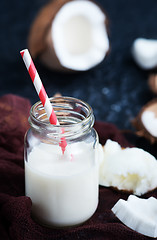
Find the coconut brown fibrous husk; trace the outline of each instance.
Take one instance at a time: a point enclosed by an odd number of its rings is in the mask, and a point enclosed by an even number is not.
[[[133,119],[132,123],[134,127],[135,127],[137,131],[136,132],[137,136],[146,138],[146,139],[150,141],[151,144],[157,143],[157,137],[156,137],[151,134],[143,123],[142,118],[142,114],[146,111],[148,111],[153,112],[156,118],[157,121],[157,98],[156,98],[154,99],[146,104],[147,105],[144,105],[135,119]],[[150,121],[150,125],[152,124]]]
[[[68,2],[73,1],[71,0],[54,0],[52,1],[51,1],[40,10],[33,23],[30,29],[28,40],[28,44],[29,48],[32,58],[40,57],[45,59],[49,59],[49,55],[53,62],[55,64],[51,67],[56,68],[60,67],[60,64],[55,53],[52,43],[50,41],[50,31],[52,22],[56,14],[63,5]],[[48,62],[44,63],[49,65],[49,61],[47,60],[47,61]]]
[[[149,75],[148,82],[149,87],[151,91],[155,94],[157,94],[157,73],[153,73]]]
[[[52,36],[51,29],[53,21],[56,15],[63,5],[69,2],[75,1],[77,0],[52,0],[47,4],[40,10],[31,26],[28,38],[28,47],[32,57],[34,59],[38,57],[44,65],[51,69],[53,69],[61,71],[75,71],[75,70],[64,67],[60,62],[55,52]],[[105,19],[106,32],[108,33],[108,23],[107,16]],[[100,9],[104,12],[102,8],[99,6]],[[99,5],[95,3],[97,6]],[[104,13],[105,16],[107,15]]]

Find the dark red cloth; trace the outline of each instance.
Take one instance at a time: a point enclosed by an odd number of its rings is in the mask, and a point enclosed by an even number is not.
[[[125,226],[112,214],[111,209],[113,206],[120,198],[127,199],[129,194],[114,190],[110,188],[100,187],[99,205],[95,213],[87,222],[80,226],[66,229],[52,229],[41,226],[31,218],[31,199],[25,196],[24,195],[24,158],[23,160],[24,135],[29,126],[27,120],[29,115],[30,103],[27,99],[12,95],[6,95],[0,98],[0,168],[0,240],[58,240],[77,239],[108,240],[112,239],[117,240],[128,240],[132,239],[139,240],[145,240],[149,238],[135,232]],[[98,133],[102,144],[109,138],[117,141],[124,147],[129,145],[128,143],[119,130],[112,124],[101,122],[96,122],[94,126]],[[153,196],[157,197],[157,192],[156,190],[144,196],[146,197]]]

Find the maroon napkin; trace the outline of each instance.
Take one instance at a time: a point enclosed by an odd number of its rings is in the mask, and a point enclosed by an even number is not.
[[[24,195],[24,158],[23,160],[24,137],[25,133],[29,127],[27,120],[29,115],[30,103],[27,99],[12,95],[6,95],[0,98],[0,168],[0,239],[3,240],[48,240],[87,239],[99,240],[103,239],[108,240],[112,239],[117,240],[128,240],[133,239],[138,240],[151,239],[135,232],[124,225],[117,219],[111,211],[112,206],[121,198],[126,199],[130,194],[114,190],[110,188],[100,187],[99,204],[96,212],[87,222],[77,227],[62,229],[51,229],[40,225],[31,218],[31,199],[25,196]],[[101,143],[104,144],[108,138],[119,142],[124,147],[129,146],[129,144],[119,130],[112,124],[101,122],[96,122],[94,126],[98,133]],[[155,189],[154,191],[145,195],[144,197],[154,196],[157,197],[157,192]]]

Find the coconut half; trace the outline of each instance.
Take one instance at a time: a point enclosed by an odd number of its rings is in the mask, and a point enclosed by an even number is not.
[[[137,38],[133,43],[132,50],[132,54],[135,61],[140,67],[146,70],[152,69],[157,67],[157,40],[153,39]]]
[[[40,11],[31,28],[28,41],[29,49],[33,58],[40,56],[41,61],[50,68],[55,69],[62,70],[85,71],[90,69],[102,62],[109,50],[109,41],[107,31],[107,18],[103,10],[94,2],[87,0],[71,0],[73,1],[66,0],[62,1],[54,0],[47,5]]]
[[[152,144],[156,142],[157,142],[157,100],[156,98],[146,104],[141,110],[137,116],[132,122],[134,126],[137,130],[136,134],[141,137],[144,137],[148,139]]]

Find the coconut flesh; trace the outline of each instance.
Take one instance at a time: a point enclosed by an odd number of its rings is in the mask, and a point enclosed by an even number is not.
[[[157,102],[153,101],[155,102],[147,106],[143,112],[142,112],[141,116],[141,120],[143,124],[146,129],[153,137],[157,137],[157,111],[156,113],[157,106]]]
[[[147,152],[142,149],[134,147],[122,149],[120,145],[116,142],[108,140],[104,146],[104,158],[100,165],[99,170],[99,184],[103,186],[109,187],[113,187],[120,190],[125,190],[131,192],[136,195],[140,196],[156,188],[157,186],[157,162],[154,156]]]
[[[106,16],[100,7],[96,4],[90,1],[86,0],[75,0],[71,1],[68,1],[63,4],[52,19],[48,32],[45,35],[42,40],[46,46],[45,47],[43,52],[39,52],[35,55],[40,55],[41,61],[51,68],[61,69],[66,69],[76,71],[83,71],[88,70],[93,67],[102,62],[106,55],[109,50],[109,42],[106,25]],[[30,37],[30,51],[31,51],[34,39]],[[38,31],[34,27],[33,31]],[[55,3],[53,7],[55,8]]]
[[[133,43],[132,50],[132,54],[136,63],[142,68],[146,70],[156,68],[157,66],[157,40],[153,39],[137,38]]]
[[[132,229],[144,235],[155,238],[157,237],[157,199],[153,197],[151,197],[147,199],[139,198],[131,194],[127,200],[128,201],[121,199],[113,206],[112,211],[117,217],[121,221],[127,226]]]
[[[152,144],[156,142],[157,142],[157,99],[155,98],[142,107],[142,108],[136,118],[132,121],[133,125],[137,130],[136,133],[138,136],[147,138]]]

